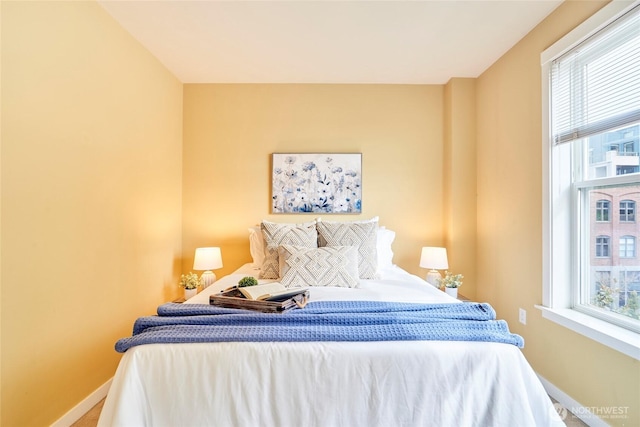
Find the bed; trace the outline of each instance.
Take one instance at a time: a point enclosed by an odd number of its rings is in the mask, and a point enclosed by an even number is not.
[[[99,420],[99,426],[394,426],[548,426],[563,425],[543,387],[517,345],[501,342],[420,339],[361,341],[342,340],[182,342],[144,343],[127,348],[116,372]],[[314,304],[350,303],[414,304],[460,307],[466,304],[446,295],[423,280],[388,262],[378,262],[373,279],[358,279],[355,286],[311,286],[308,307],[270,316],[286,316],[297,311],[299,315]],[[260,277],[263,259],[256,265],[254,256],[254,263],[245,265],[185,302],[180,309],[209,307],[209,296],[235,284],[245,276]],[[378,233],[378,257],[383,251]],[[276,279],[262,278],[261,284]]]

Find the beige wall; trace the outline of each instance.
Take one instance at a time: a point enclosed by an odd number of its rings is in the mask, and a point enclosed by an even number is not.
[[[120,357],[113,349],[116,339],[129,334],[135,317],[150,312],[159,304],[178,295],[177,280],[181,260],[181,179],[182,85],[94,2],[2,2],[2,127],[1,298],[2,352],[1,381],[3,426],[48,426],[113,376]]]
[[[0,424],[2,421],[2,244],[1,240],[2,236],[2,160],[2,133],[1,129],[3,129],[2,124],[2,106],[0,103]],[[2,29],[0,26],[0,101],[2,98]],[[0,0],[0,23],[2,23],[2,3]]]
[[[477,220],[478,242],[477,261],[478,277],[477,296],[492,303],[499,315],[508,321],[512,330],[525,338],[524,354],[537,372],[583,405],[590,407],[630,407],[626,419],[605,419],[613,425],[640,425],[640,364],[635,360],[542,318],[540,311],[533,307],[542,301],[542,239],[541,80],[540,53],[603,6],[606,2],[570,2],[563,4],[534,30],[498,61],[477,80],[477,144],[478,211]],[[527,326],[518,323],[518,307],[527,309]]]
[[[454,274],[464,274],[463,285],[458,292],[467,297],[475,300],[477,289],[476,264],[476,107],[475,85],[477,79],[463,78],[453,78],[444,86],[444,153],[443,157],[444,173],[443,177],[444,197],[443,231],[445,236],[444,246],[446,247],[450,269]]]
[[[639,424],[638,362],[544,320],[533,306],[541,302],[541,158],[540,52],[602,6],[601,2],[571,2],[564,5],[478,79],[454,79],[444,86],[348,85],[182,85],[130,37],[99,6],[89,2],[2,2],[1,170],[0,323],[2,330],[1,425],[45,425],[54,421],[112,376],[119,358],[112,348],[116,339],[129,334],[133,319],[178,295],[177,275],[191,270],[195,247],[221,245],[225,267],[215,272],[220,276],[249,261],[247,227],[265,218],[277,221],[304,221],[315,215],[270,215],[270,164],[272,152],[361,152],[363,156],[363,214],[355,216],[330,216],[341,221],[380,216],[380,222],[398,233],[394,246],[396,264],[423,277],[426,272],[418,267],[419,249],[425,245],[447,245],[451,270],[465,274],[464,294],[491,302],[516,332],[526,337],[525,354],[538,372],[584,405],[631,407],[628,424]],[[528,326],[517,323],[518,306],[528,310]],[[34,412],[32,402],[44,402]]]
[[[351,216],[330,216],[331,219],[350,220],[380,216],[380,224],[396,231],[397,236],[393,246],[396,264],[423,277],[427,272],[418,267],[421,246],[443,244],[442,224],[443,86],[379,85],[213,85],[184,85],[184,124],[183,225],[184,271],[191,271],[195,247],[208,245],[221,246],[225,265],[217,274],[225,274],[250,261],[247,228],[263,219],[285,222],[300,222],[317,217],[313,215],[270,215],[270,170],[271,154],[276,152],[360,152],[363,159],[363,214]]]
[[[1,371],[2,361],[1,354],[2,356],[2,342],[1,338],[2,324],[2,291],[1,293],[2,285],[2,253],[1,236],[2,232],[1,228],[2,220],[2,199],[1,195],[2,181],[2,134],[1,129],[3,129],[3,125],[1,104],[0,105],[0,425],[2,418],[2,375]],[[0,101],[2,98],[2,44],[2,32],[0,26]],[[0,1],[0,23],[2,23],[2,16],[3,2]]]

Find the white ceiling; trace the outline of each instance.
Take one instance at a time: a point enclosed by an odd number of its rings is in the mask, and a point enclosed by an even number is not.
[[[100,4],[130,33],[138,40],[184,83],[367,83],[444,84],[452,77],[477,77],[558,6],[562,0],[438,1],[263,1],[99,0]]]

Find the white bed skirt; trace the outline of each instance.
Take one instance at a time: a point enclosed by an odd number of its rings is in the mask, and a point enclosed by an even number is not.
[[[183,344],[150,344],[132,348],[123,355],[99,421],[99,426],[139,426],[301,427],[480,426],[526,427],[563,425],[543,387],[519,348],[509,344],[476,342],[394,341],[390,342],[340,342],[256,343],[250,342]],[[383,281],[363,281],[360,289],[312,289],[311,300],[354,299],[429,302],[457,302],[417,277],[398,269],[386,274]],[[209,294],[236,282],[248,271],[242,270],[225,278],[192,299],[187,303],[207,303]]]
[[[408,342],[374,342],[163,344],[136,347],[126,353],[119,367],[101,416],[99,426],[293,426],[539,426],[562,425],[544,389],[517,347],[508,344],[465,342],[412,341]]]

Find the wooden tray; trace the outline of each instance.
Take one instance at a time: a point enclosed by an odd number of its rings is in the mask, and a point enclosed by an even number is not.
[[[261,301],[248,299],[237,289],[230,290],[221,292],[210,296],[210,304],[221,307],[245,309],[267,313],[280,313],[297,307],[302,308],[305,306],[309,296],[308,290],[282,301]]]

